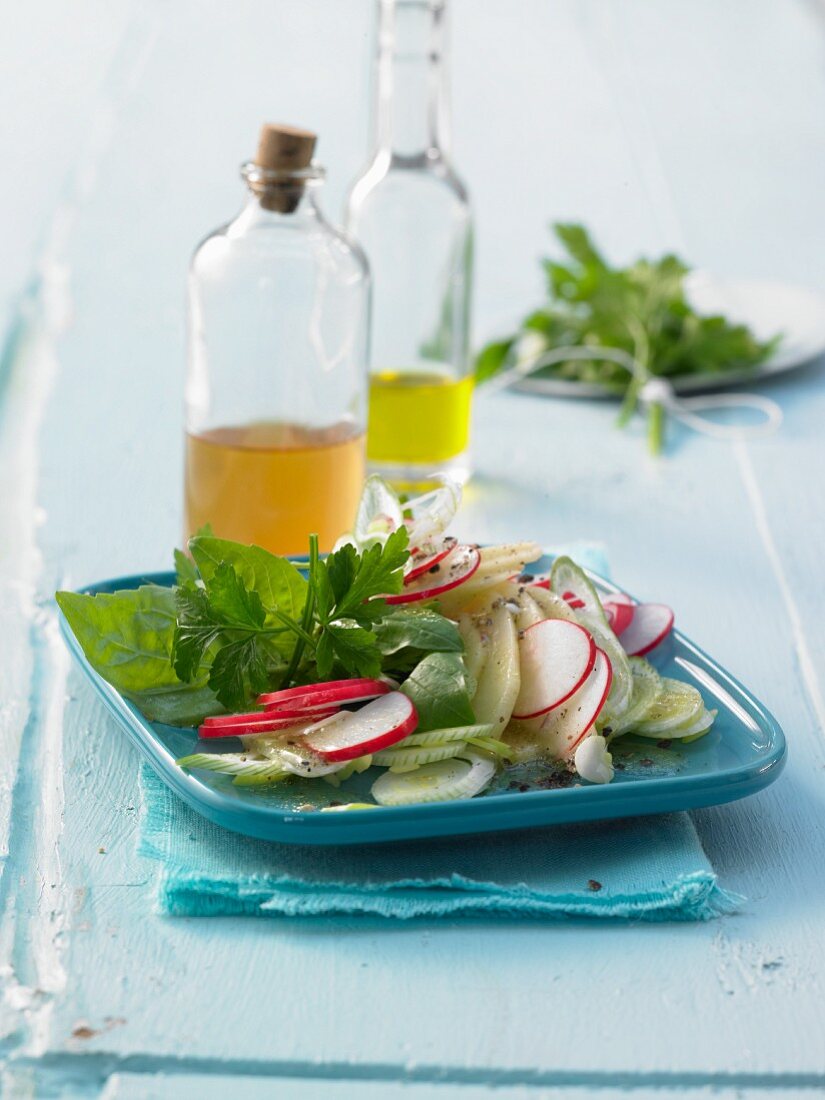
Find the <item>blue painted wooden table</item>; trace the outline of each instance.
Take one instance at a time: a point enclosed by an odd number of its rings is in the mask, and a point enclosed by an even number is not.
[[[780,783],[751,800],[696,815],[703,842],[725,886],[748,897],[741,914],[706,925],[424,924],[161,919],[152,912],[151,867],[135,853],[138,760],[73,668],[57,635],[52,590],[109,575],[165,568],[180,525],[182,302],[188,250],[203,232],[230,215],[241,197],[235,166],[250,152],[260,120],[281,117],[318,127],[331,178],[327,206],[335,211],[365,149],[369,10],[361,0],[241,0],[222,6],[155,0],[47,0],[5,14],[0,53],[3,236],[0,314],[5,343],[0,378],[0,872],[0,1055],[4,1096],[377,1098],[483,1097],[604,1096],[801,1094],[825,1089],[825,895],[823,491],[825,393],[821,362],[769,387],[786,414],[781,434],[757,443],[727,445],[673,430],[666,458],[647,459],[638,429],[619,434],[609,405],[549,402],[513,395],[478,398],[475,431],[477,468],[460,529],[472,538],[603,539],[617,577],[638,594],[672,602],[683,629],[760,695],[787,730],[791,760]],[[617,258],[674,246],[710,270],[825,286],[825,13],[820,0],[660,0],[521,0],[517,16],[505,0],[454,0],[456,157],[474,192],[478,229],[477,339],[488,336],[537,297],[549,218],[581,217]]]

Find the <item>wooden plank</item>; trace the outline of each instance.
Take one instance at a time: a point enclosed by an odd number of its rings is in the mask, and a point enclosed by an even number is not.
[[[414,1082],[298,1080],[264,1078],[224,1077],[197,1075],[156,1075],[118,1074],[111,1077],[100,1100],[214,1100],[220,1100],[230,1094],[238,1100],[268,1100],[276,1088],[279,1100],[313,1100],[321,1094],[330,1100],[394,1100],[397,1096],[415,1100],[441,1100],[448,1095],[456,1100],[551,1100],[578,1100],[592,1094],[588,1087],[525,1086],[488,1088],[483,1086],[448,1084],[423,1084]],[[680,1088],[679,1095],[689,1100],[701,1100],[712,1097],[722,1100],[753,1100],[766,1094],[757,1088],[717,1085]],[[631,1089],[608,1086],[598,1089],[599,1100],[664,1100],[675,1095],[671,1089],[643,1086]],[[782,1095],[790,1100],[811,1095],[809,1089],[782,1086]]]

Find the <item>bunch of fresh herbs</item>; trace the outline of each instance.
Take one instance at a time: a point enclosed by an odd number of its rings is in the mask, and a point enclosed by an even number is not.
[[[690,305],[685,292],[685,277],[689,269],[676,255],[668,254],[656,261],[641,259],[624,268],[610,266],[580,224],[555,224],[554,232],[567,254],[563,262],[547,259],[543,264],[547,279],[548,302],[527,316],[516,334],[485,346],[476,361],[476,380],[483,382],[516,363],[526,342],[532,359],[556,347],[617,348],[635,360],[635,370],[608,359],[569,359],[536,368],[535,375],[594,384],[623,397],[620,424],[627,424],[636,407],[640,389],[651,376],[671,378],[757,366],[775,349],[779,337],[761,343],[746,326],[729,322],[722,316],[702,316]],[[654,453],[662,449],[664,414],[660,405],[652,404],[649,413],[649,442]]]
[[[382,542],[361,551],[348,544],[322,558],[313,535],[308,562],[302,566],[258,548],[203,534],[189,540],[190,557],[176,551],[177,583],[173,588],[152,584],[109,594],[57,593],[57,601],[92,667],[152,720],[183,726],[194,725],[210,714],[251,708],[259,694],[293,685],[341,678],[384,675],[401,681],[419,710],[421,729],[473,722],[461,641],[457,626],[431,607],[390,606],[382,597],[400,592],[409,551],[407,530],[401,527]]]

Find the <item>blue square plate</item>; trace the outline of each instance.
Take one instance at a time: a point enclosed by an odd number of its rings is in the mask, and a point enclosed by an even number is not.
[[[521,765],[506,769],[484,795],[468,800],[334,813],[320,813],[322,806],[363,799],[380,768],[352,778],[337,789],[321,781],[296,780],[262,789],[235,788],[229,777],[207,772],[188,774],[175,765],[175,759],[203,748],[194,729],[181,729],[150,722],[92,669],[62,615],[61,625],[69,647],[114,716],[163,781],[199,813],[232,831],[274,841],[310,844],[341,844],[412,839],[660,813],[725,803],[757,792],[779,777],[786,757],[785,735],[771,714],[737,681],[676,630],[648,657],[661,673],[690,682],[700,690],[708,706],[719,709],[711,734],[686,746],[625,737],[613,745],[617,774],[610,785],[582,785],[544,767]],[[112,592],[149,583],[174,585],[174,573],[162,573],[113,579],[84,589],[86,593]],[[619,588],[591,573],[594,584],[604,594],[617,593]],[[237,748],[237,739],[211,740],[210,751]],[[550,559],[541,559],[531,570],[547,570]]]

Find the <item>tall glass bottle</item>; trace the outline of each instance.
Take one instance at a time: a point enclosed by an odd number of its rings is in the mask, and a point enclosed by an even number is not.
[[[362,251],[325,220],[317,198],[325,172],[311,160],[316,135],[286,126],[263,126],[256,160],[241,167],[249,195],[238,217],[206,238],[194,254],[189,276],[188,361],[185,408],[186,432],[185,523],[187,537],[208,523],[216,535],[256,544],[278,553],[305,553],[309,533],[318,533],[321,550],[329,550],[338,536],[351,527],[364,477],[369,317],[369,272]]]
[[[469,424],[473,384],[469,348],[472,253],[472,219],[467,193],[450,160],[445,0],[378,0],[377,45],[374,80],[373,150],[367,167],[353,184],[347,204],[346,226],[367,251],[374,283],[368,451],[370,467],[399,483],[420,483],[437,470],[463,481],[469,475]]]

